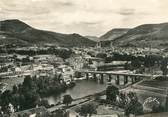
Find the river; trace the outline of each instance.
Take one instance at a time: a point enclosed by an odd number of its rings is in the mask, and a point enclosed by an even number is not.
[[[66,90],[67,91],[63,93],[58,96],[51,96],[46,98],[49,102],[49,104],[54,104],[58,102],[59,101],[61,101],[63,96],[67,94],[70,94],[72,97],[74,99],[86,96],[92,94],[100,92],[106,89],[106,84],[100,84],[90,80],[86,81],[88,80],[83,80],[79,81],[76,81],[76,86],[70,89]]]
[[[86,96],[92,94],[100,92],[106,89],[106,84],[101,84],[94,82],[96,81],[88,80],[80,80],[76,81],[76,86],[70,89],[66,90],[66,92],[62,93],[61,94],[56,96],[57,95],[53,95],[45,98],[43,99],[47,99],[50,105],[51,104],[55,104],[61,101],[63,96],[67,94],[70,94],[72,97],[74,99]],[[7,83],[8,85],[7,89],[12,89],[13,85],[16,84],[22,83],[24,79],[22,78],[14,78],[12,79],[1,79],[0,81],[3,82]]]

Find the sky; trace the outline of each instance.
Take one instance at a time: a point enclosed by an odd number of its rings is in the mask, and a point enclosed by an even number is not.
[[[18,19],[36,28],[40,29],[53,31],[63,33],[78,33],[82,35],[96,36],[100,36],[110,30],[114,28],[131,28],[142,24],[153,23],[157,23],[168,22],[168,0],[0,0],[0,20],[13,19]]]

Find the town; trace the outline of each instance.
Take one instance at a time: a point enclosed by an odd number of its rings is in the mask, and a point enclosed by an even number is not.
[[[0,45],[0,75],[1,87],[0,104],[1,108],[0,113],[1,117],[9,117],[7,116],[16,117],[85,117],[89,116],[94,117],[146,117],[150,116],[154,117],[154,114],[159,113],[167,116],[168,106],[168,95],[167,84],[168,86],[167,73],[168,54],[164,49],[127,47],[116,47],[112,45],[108,47],[102,47],[100,42],[94,47],[75,47],[71,48],[65,47],[60,47],[53,45],[45,45],[41,46],[37,45],[25,46],[20,46],[13,44]]]
[[[0,117],[168,117],[168,6],[168,0],[0,0]]]

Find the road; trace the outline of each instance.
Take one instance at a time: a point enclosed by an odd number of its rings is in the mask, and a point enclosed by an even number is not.
[[[90,101],[90,100],[86,98],[87,99],[81,99],[73,101],[72,101],[71,106],[70,104],[68,109],[72,108],[73,107],[88,101]],[[65,104],[61,104],[47,109],[49,112],[54,112],[54,111],[62,108],[66,105]]]
[[[112,71],[94,71],[84,70],[80,70],[76,72],[85,73],[89,73],[102,74],[116,75],[129,76],[133,76],[146,77],[150,77],[148,78],[161,76],[163,75],[155,75],[143,74],[139,74],[128,72]]]

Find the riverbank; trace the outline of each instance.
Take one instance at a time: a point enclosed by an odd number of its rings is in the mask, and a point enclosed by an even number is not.
[[[104,91],[90,95],[85,96],[80,98],[74,99],[73,100],[71,104],[71,106],[70,104],[67,108],[65,105],[66,104],[60,103],[59,103],[50,108],[48,108],[49,113],[50,112],[53,112],[57,110],[58,109],[64,109],[69,110],[76,107],[76,106],[80,106],[87,103],[95,100],[98,96],[105,95],[105,89]]]
[[[68,112],[69,116],[71,117],[75,117],[80,114],[79,113],[80,108],[84,105],[91,104],[95,106],[96,108],[97,114],[95,115],[118,115],[122,117],[126,117],[124,116],[125,112],[124,109],[119,108],[118,106],[107,104],[102,104],[98,98],[101,96],[105,95],[105,92],[107,91],[101,91],[103,92],[95,93],[96,94],[86,96],[81,98],[75,99],[73,101],[68,107],[63,104],[62,104],[49,108],[48,109],[49,112],[54,113],[61,109],[62,110],[64,110],[64,112]]]

